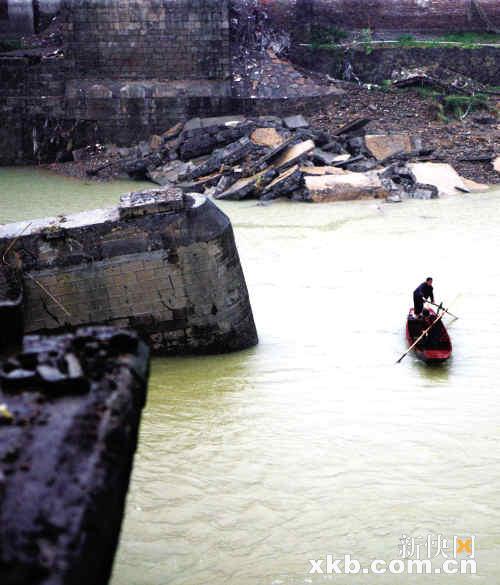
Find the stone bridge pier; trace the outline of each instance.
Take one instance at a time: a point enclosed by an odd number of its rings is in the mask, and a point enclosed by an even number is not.
[[[246,285],[229,219],[211,201],[200,195],[185,195],[178,189],[145,191],[124,196],[119,208],[91,211],[69,216],[7,225],[0,227],[0,251],[10,246],[8,260],[21,262],[24,288],[23,318],[26,333],[57,332],[95,324],[135,329],[157,355],[221,353],[248,348],[256,344],[258,340]]]

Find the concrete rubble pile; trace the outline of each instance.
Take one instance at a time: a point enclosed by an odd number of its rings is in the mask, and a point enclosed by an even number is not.
[[[284,197],[296,201],[317,202],[372,198],[384,198],[393,203],[408,198],[430,199],[446,193],[471,190],[451,166],[429,162],[440,158],[433,156],[433,150],[424,148],[420,139],[404,134],[383,135],[370,133],[367,129],[371,119],[357,119],[332,133],[313,128],[302,115],[284,118],[271,116],[250,118],[240,116],[192,119],[131,148],[108,147],[106,153],[110,158],[89,172],[96,176],[112,167],[133,178],[149,180],[164,187],[176,187],[185,192],[197,192],[222,200],[259,199],[262,203]],[[433,182],[433,171],[439,167],[439,180]],[[420,163],[418,174],[412,167],[412,163]]]

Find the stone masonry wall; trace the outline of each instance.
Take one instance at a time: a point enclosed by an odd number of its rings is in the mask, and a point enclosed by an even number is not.
[[[209,117],[230,114],[258,115],[307,113],[332,102],[332,97],[328,95],[307,96],[288,96],[284,99],[256,98],[249,96],[234,96],[231,81],[201,80],[181,81],[71,79],[71,67],[64,59],[52,58],[36,62],[29,57],[11,57],[0,55],[0,112],[3,122],[0,126],[0,164],[17,164],[31,161],[52,162],[57,156],[66,153],[68,143],[71,149],[97,143],[112,143],[122,146],[127,146],[149,138],[152,134],[160,134],[179,121],[197,117]]]
[[[27,56],[5,54],[0,57],[0,164],[6,165],[34,161],[52,161],[71,142],[73,149],[98,142],[128,145],[148,138],[154,133],[162,133],[178,121],[198,116],[213,116],[225,114],[233,107],[230,82],[202,80],[163,82],[148,80],[137,81],[127,80],[115,81],[72,79],[73,72],[70,61],[58,57],[37,59]]]
[[[33,4],[32,0],[0,0],[0,36],[5,36],[9,38],[14,38],[19,37],[25,34],[31,34],[34,30],[34,17]]]
[[[230,74],[229,49],[229,25],[227,0],[106,0],[88,0],[84,2],[77,0],[64,0],[70,16],[68,23],[68,54],[75,62],[77,76],[142,79],[227,79]]]
[[[233,68],[231,61],[229,3],[236,0],[62,0],[66,22],[66,43],[62,50],[21,51],[0,55],[0,164],[52,162],[87,144],[108,143],[127,146],[148,138],[151,134],[163,132],[175,122],[193,117],[232,114],[290,114],[313,109],[333,102],[330,96],[281,96],[279,100],[267,95],[235,95]],[[485,29],[469,0],[261,0],[273,24],[292,33],[296,41],[309,41],[315,27],[362,28],[371,26],[375,32],[393,31]],[[496,0],[481,0],[481,4],[493,22],[500,26],[500,3]],[[470,57],[464,53],[460,55],[476,72],[485,70],[478,64],[479,52]],[[60,0],[39,0],[40,11],[57,10]],[[9,0],[9,19],[14,5],[24,5],[27,0]],[[272,79],[265,84],[270,94],[280,83]],[[1,26],[12,26],[12,20],[5,20],[5,1]]]
[[[229,15],[227,0],[64,0],[66,46],[63,54],[52,56],[21,51],[0,56],[0,164],[52,161],[66,150],[67,143],[74,148],[97,142],[111,142],[125,146],[164,131],[177,121],[200,115],[207,116],[224,114],[232,109],[231,97],[229,39]],[[39,8],[52,11],[58,7],[59,1],[45,0]]]
[[[50,134],[55,125],[64,125],[67,118],[65,96],[67,69],[63,60],[58,58],[43,60],[19,56],[7,56],[0,56],[0,164],[14,164],[24,160],[50,159],[47,153],[39,152],[39,146],[44,142],[48,147],[49,141],[43,141],[43,134]],[[52,158],[59,148],[57,141],[50,146]],[[68,130],[74,123],[69,121]]]
[[[441,33],[457,31],[485,30],[485,26],[470,0],[260,0],[274,22],[280,27],[293,32],[296,39],[305,42],[309,42],[314,28],[336,27],[347,30],[358,30],[368,28],[375,32],[420,32]],[[479,0],[490,21],[500,28],[500,2],[496,0]]]
[[[50,22],[59,9],[61,4],[61,0],[27,0],[0,0],[0,37],[11,39],[19,38],[25,35],[29,35],[44,29]]]
[[[135,329],[148,341],[155,352],[164,354],[220,352],[247,348],[258,341],[245,282],[229,220],[214,204],[198,196],[183,196],[179,194],[172,199],[171,207],[120,219],[126,208],[89,212],[68,217],[66,221],[36,221],[15,246],[22,258],[25,276],[25,332],[51,331],[98,323]],[[24,229],[19,223],[0,228],[0,249],[4,248],[10,237]]]

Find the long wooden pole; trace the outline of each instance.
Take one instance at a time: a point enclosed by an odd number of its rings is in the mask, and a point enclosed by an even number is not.
[[[459,319],[459,317],[450,312],[448,309],[444,309],[442,306],[430,301],[425,301],[429,304],[434,306],[435,307],[440,308],[446,312],[448,314],[455,319]]]
[[[3,253],[2,257],[2,261],[4,264],[8,264],[7,259],[6,259],[11,249],[12,249],[23,234],[32,224],[32,222],[29,222],[23,229],[10,243],[7,247]]]
[[[399,364],[418,344],[429,332],[437,323],[441,321],[446,313],[446,312],[443,308],[443,311],[439,317],[435,320],[429,328],[425,330],[422,334],[412,345],[400,358],[396,363]]]

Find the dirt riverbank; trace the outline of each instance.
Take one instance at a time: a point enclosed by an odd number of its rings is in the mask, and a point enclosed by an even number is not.
[[[491,96],[490,103],[491,107],[496,109],[496,118],[493,112],[483,111],[471,113],[462,120],[452,119],[446,122],[437,118],[436,103],[432,98],[421,96],[416,90],[389,90],[371,89],[351,83],[338,83],[347,92],[336,105],[311,117],[311,124],[326,131],[330,131],[357,117],[366,117],[372,119],[369,129],[371,133],[404,133],[421,138],[422,144],[429,148],[435,148],[442,161],[450,164],[463,176],[482,183],[500,184],[500,176],[489,161],[466,161],[461,159],[465,158],[486,156],[493,152],[500,153],[500,126],[498,116],[500,96]]]

